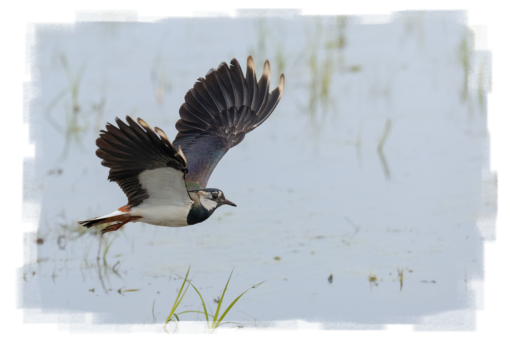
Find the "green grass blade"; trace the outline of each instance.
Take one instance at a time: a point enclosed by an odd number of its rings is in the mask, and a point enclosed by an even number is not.
[[[217,328],[220,324],[220,323],[224,318],[230,310],[245,293],[252,289],[256,288],[265,282],[267,281],[263,281],[263,282],[257,284],[251,287],[245,291],[234,300],[224,312],[220,318],[217,322]]]
[[[190,283],[191,285],[191,280],[183,293],[184,286],[188,280],[189,271],[191,268],[191,266],[189,266],[186,275],[183,282],[182,281],[181,289],[179,289],[179,293],[178,293],[171,311],[167,318],[163,327],[167,335],[170,335],[170,333],[166,328],[166,327],[172,318],[174,314],[178,321],[179,319],[175,313],[175,311],[179,305],[181,303],[182,299],[188,290]],[[178,324],[179,323],[174,321],[176,325],[176,329],[180,328],[179,327]]]
[[[204,313],[206,318],[208,329],[209,327],[209,314],[207,313],[207,309],[203,298],[198,290],[195,286],[190,283],[195,290],[199,296],[201,300],[204,311]],[[211,317],[213,317],[212,314]]]
[[[218,323],[217,320],[220,310],[222,302],[230,280],[233,273],[234,267],[233,269],[226,284],[221,297],[218,302],[218,304],[214,317],[212,325],[213,330],[215,328],[216,328]]]
[[[207,318],[207,314],[205,312],[196,310],[191,310],[189,311],[185,311],[175,314],[178,315],[188,313],[200,313],[206,315]],[[212,316],[212,315],[209,314],[209,316],[213,317]]]

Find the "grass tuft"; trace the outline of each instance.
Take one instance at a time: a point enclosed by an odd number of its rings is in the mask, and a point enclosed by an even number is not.
[[[234,269],[232,271],[224,288],[221,296],[217,300],[217,306],[214,315],[209,314],[204,300],[201,293],[199,291],[191,282],[188,278],[190,266],[179,291],[171,311],[165,323],[165,332],[166,330],[166,325],[175,318],[176,325],[176,329],[174,332],[178,330],[179,315],[187,313],[195,313],[202,314],[205,316],[208,332],[213,333],[219,326],[227,324],[239,324],[235,322],[222,322],[234,305],[238,302],[241,297],[250,290],[256,288],[265,282],[264,281],[254,285],[246,290],[230,303],[228,307],[221,314],[221,307],[224,301],[225,294],[231,279]],[[203,311],[197,310],[192,310],[175,313],[176,310],[190,285],[191,285],[198,295],[202,304]],[[187,281],[188,285],[183,293],[183,290]]]

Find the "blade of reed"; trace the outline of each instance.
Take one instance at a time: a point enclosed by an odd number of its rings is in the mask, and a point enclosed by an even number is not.
[[[189,287],[191,283],[190,281],[188,285],[186,288],[183,293],[183,291],[184,287],[187,281],[187,278],[189,274],[190,269],[190,265],[189,267],[185,277],[177,296],[173,306],[169,315],[166,320],[164,328],[166,332],[166,326],[171,320],[174,315],[178,322],[180,320],[179,319],[176,313],[175,315],[175,311],[181,302]]]

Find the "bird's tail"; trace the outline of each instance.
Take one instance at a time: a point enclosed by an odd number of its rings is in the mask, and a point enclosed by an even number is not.
[[[125,220],[125,219],[130,217],[130,214],[127,212],[123,212],[118,210],[110,214],[81,221],[77,221],[77,223],[85,227],[90,228],[90,227],[106,223],[119,222]]]

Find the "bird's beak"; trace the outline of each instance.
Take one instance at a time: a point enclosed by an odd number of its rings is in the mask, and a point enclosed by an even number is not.
[[[223,204],[231,205],[232,206],[237,207],[237,205],[230,201],[226,199],[224,199],[222,203]]]

